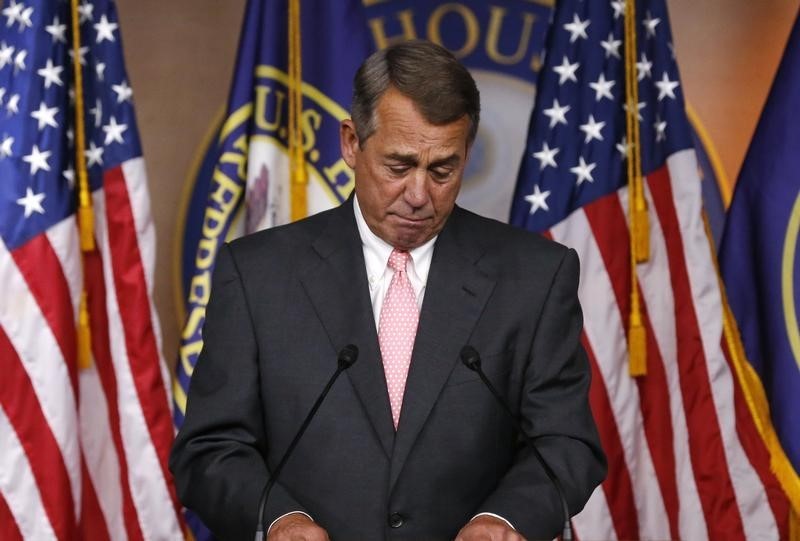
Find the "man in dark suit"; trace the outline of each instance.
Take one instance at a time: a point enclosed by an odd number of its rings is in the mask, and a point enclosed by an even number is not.
[[[181,499],[222,539],[250,539],[255,531],[259,494],[321,389],[336,368],[337,351],[350,342],[360,349],[359,359],[333,387],[271,493],[265,510],[270,539],[404,540],[553,538],[564,525],[559,495],[529,448],[478,376],[460,363],[459,352],[468,343],[481,353],[483,367],[562,484],[571,514],[578,513],[605,474],[605,462],[588,404],[589,368],[580,340],[582,317],[577,295],[578,263],[575,251],[454,206],[478,123],[480,97],[470,74],[446,50],[426,42],[410,42],[372,54],[356,75],[352,118],[341,125],[342,155],[355,172],[355,196],[338,208],[293,224],[253,234],[223,247],[218,258],[204,330],[204,348],[192,379],[185,419],[170,461]]]

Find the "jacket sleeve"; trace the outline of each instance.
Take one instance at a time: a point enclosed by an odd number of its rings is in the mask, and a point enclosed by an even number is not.
[[[203,330],[204,344],[191,380],[184,423],[177,436],[170,458],[170,468],[174,475],[179,497],[184,505],[196,513],[219,539],[246,539],[254,537],[256,527],[259,498],[269,474],[264,458],[267,444],[265,436],[259,385],[259,354],[252,321],[242,281],[232,252],[228,245],[224,245],[218,255]],[[306,511],[277,482],[271,491],[265,515],[266,524],[283,514],[292,511]]]
[[[591,373],[586,353],[581,343],[582,313],[578,298],[579,264],[575,250],[568,250],[565,254],[555,274],[535,331],[525,375],[520,411],[521,425],[561,483],[572,516],[581,510],[596,487],[604,479],[607,467],[588,401]],[[528,539],[551,539],[560,534],[563,526],[563,514],[558,494],[529,447],[520,446],[512,466],[478,511],[496,513],[509,521]]]

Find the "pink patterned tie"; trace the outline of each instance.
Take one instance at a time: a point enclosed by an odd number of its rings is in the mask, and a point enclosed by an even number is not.
[[[395,272],[385,295],[380,315],[378,336],[387,384],[395,430],[398,425],[406,382],[419,318],[416,296],[407,275],[406,268],[410,253],[394,249],[387,264]]]

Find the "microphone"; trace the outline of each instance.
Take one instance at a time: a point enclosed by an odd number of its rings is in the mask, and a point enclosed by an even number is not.
[[[572,530],[568,508],[562,487],[557,477],[541,455],[532,439],[526,434],[517,418],[512,412],[508,405],[489,380],[482,369],[480,356],[476,349],[469,345],[465,345],[460,352],[460,359],[467,368],[477,373],[490,392],[505,412],[517,430],[523,437],[526,443],[532,450],[535,457],[556,489],[560,499],[564,521],[562,536],[562,541],[572,541]]]
[[[268,481],[262,492],[259,503],[257,528],[254,541],[263,541],[265,537],[264,513],[269,494],[281,472],[305,431],[339,375],[355,363],[358,357],[359,351],[355,345],[349,343],[339,351],[337,359],[337,368],[329,380],[314,404],[276,467],[269,477]]]

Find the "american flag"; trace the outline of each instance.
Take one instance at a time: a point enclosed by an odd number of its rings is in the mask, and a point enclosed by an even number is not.
[[[609,1],[562,0],[554,13],[525,155],[516,188],[511,223],[546,234],[579,251],[582,266],[580,293],[585,319],[583,340],[593,369],[591,403],[609,461],[609,476],[574,521],[580,539],[787,539],[788,503],[779,481],[770,471],[770,463],[781,451],[768,443],[769,421],[753,414],[764,401],[736,350],[735,330],[724,324],[726,308],[703,218],[701,185],[672,44],[666,6],[663,0]],[[646,376],[630,377],[627,333],[631,303],[632,280],[628,204],[627,161],[634,156],[626,131],[625,16],[635,15],[636,42],[635,62],[641,162],[649,219],[649,260],[635,267],[646,336]]]
[[[183,537],[179,509],[166,462],[173,436],[168,389],[169,376],[162,358],[159,326],[151,296],[154,277],[155,241],[147,186],[128,78],[124,66],[116,8],[110,0],[83,1],[78,7],[81,45],[76,60],[82,65],[83,90],[73,89],[72,8],[66,0],[3,0],[0,14],[0,282],[0,535],[1,539],[177,539]],[[77,178],[74,160],[76,140],[75,101],[82,94],[85,105],[85,155],[93,203],[95,250],[81,253],[76,215]],[[83,291],[89,318],[91,356],[79,369],[77,330]]]

